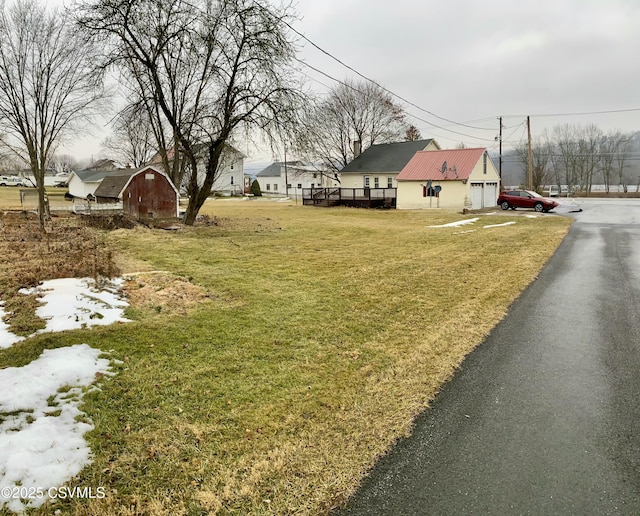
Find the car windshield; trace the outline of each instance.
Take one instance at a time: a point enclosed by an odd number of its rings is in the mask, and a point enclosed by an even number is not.
[[[540,198],[543,197],[539,194],[533,191],[527,191],[527,193],[531,195],[531,196],[536,198]]]

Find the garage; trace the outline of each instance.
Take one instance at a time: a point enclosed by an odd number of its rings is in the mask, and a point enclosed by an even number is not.
[[[496,207],[498,186],[497,182],[491,182],[483,183],[477,182],[475,183],[471,183],[470,188],[471,209],[477,210],[483,208]]]

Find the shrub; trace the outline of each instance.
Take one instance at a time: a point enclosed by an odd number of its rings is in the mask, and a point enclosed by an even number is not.
[[[253,196],[262,196],[261,189],[259,184],[257,180],[254,180],[251,185],[250,192]]]

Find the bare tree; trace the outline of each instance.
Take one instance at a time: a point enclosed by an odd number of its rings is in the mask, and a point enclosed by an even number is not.
[[[622,185],[624,193],[628,192],[629,179],[626,173],[629,167],[629,160],[631,152],[631,139],[630,135],[626,135],[620,142],[620,144],[616,150],[614,162],[614,169],[618,178],[619,184]]]
[[[321,162],[331,175],[339,171],[357,155],[359,150],[366,150],[370,145],[404,140],[408,136],[405,112],[383,88],[369,82],[357,82],[346,80],[331,91],[327,97],[311,105],[304,114],[302,127],[295,144],[296,151],[310,162]],[[354,151],[354,142],[358,143]]]
[[[553,127],[553,137],[556,151],[553,157],[553,163],[556,176],[556,180],[559,185],[567,184],[569,191],[573,191],[578,182],[578,167],[577,163],[578,157],[578,140],[575,127],[569,124],[565,124]]]
[[[628,150],[628,145],[629,135],[624,134],[619,131],[614,131],[602,136],[599,147],[601,157],[599,169],[605,186],[605,191],[608,193],[617,171],[617,165],[620,157],[624,158],[629,151],[625,152],[625,144]]]
[[[295,47],[287,29],[287,20],[293,15],[289,7],[275,8],[263,0],[149,0],[97,0],[82,2],[79,7],[79,25],[109,48],[108,64],[119,66],[136,98],[144,103],[155,130],[163,163],[176,184],[183,183],[181,175],[185,174],[189,202],[185,217],[185,224],[193,224],[200,209],[208,197],[219,170],[225,145],[238,130],[257,127],[273,137],[292,128],[301,98],[292,75]],[[198,174],[198,155],[203,147],[202,173]]]
[[[578,132],[579,136],[578,143],[578,161],[577,159],[580,181],[580,186],[582,191],[591,192],[595,173],[601,160],[600,145],[603,135],[602,131],[596,124],[590,124],[585,127],[581,127]]]
[[[594,123],[586,126],[566,124],[554,127],[553,134],[557,153],[554,157],[554,168],[563,174],[570,191],[577,189],[590,193],[601,158],[600,147],[603,136],[602,130]]]
[[[546,132],[541,137],[531,144],[532,167],[532,186],[535,191],[542,192],[542,186],[549,183],[554,179],[551,171],[552,167],[553,146],[549,140]],[[523,173],[526,173],[528,166],[528,144],[524,142],[514,149],[518,160],[522,166]]]
[[[411,124],[407,127],[407,128],[405,132],[405,140],[408,141],[418,141],[422,139],[422,138],[421,134],[419,130],[415,125]]]
[[[139,103],[129,105],[118,114],[113,124],[113,132],[111,136],[105,139],[102,143],[103,148],[123,163],[127,163],[136,168],[140,167],[148,163],[157,151],[157,142],[147,110]]]
[[[103,95],[102,78],[92,72],[96,58],[96,49],[69,24],[65,14],[59,11],[50,10],[35,0],[17,0],[9,6],[3,3],[0,18],[0,117],[10,138],[6,142],[28,165],[35,178],[38,191],[40,226],[44,232],[47,213],[44,182],[46,166],[57,145],[63,138],[72,134],[87,117],[93,113]]]
[[[66,154],[54,154],[48,163],[48,168],[53,169],[58,174],[66,174],[71,172],[77,168],[78,164],[77,160],[73,156]]]

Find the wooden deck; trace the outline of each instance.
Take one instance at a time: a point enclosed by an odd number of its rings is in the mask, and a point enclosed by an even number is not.
[[[302,195],[303,205],[310,205],[327,207],[334,206],[345,206],[367,208],[396,208],[396,200],[397,188],[333,188],[307,188],[302,190]]]

